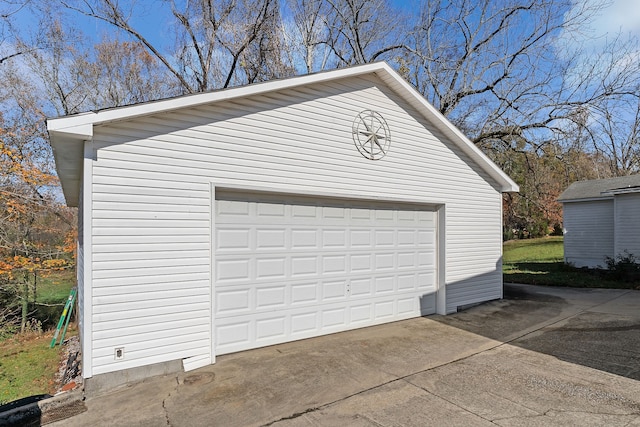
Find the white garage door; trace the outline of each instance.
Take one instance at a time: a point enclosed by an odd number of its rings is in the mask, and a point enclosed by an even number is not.
[[[298,197],[233,194],[222,193],[216,196],[214,286],[214,337],[217,355],[434,313],[435,306],[435,212],[423,206],[399,205],[368,202],[349,202]]]

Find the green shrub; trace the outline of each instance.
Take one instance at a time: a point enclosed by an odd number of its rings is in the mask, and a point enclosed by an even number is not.
[[[610,274],[614,279],[628,282],[640,280],[640,260],[634,255],[626,250],[623,253],[619,254],[615,257],[605,257],[605,262]]]

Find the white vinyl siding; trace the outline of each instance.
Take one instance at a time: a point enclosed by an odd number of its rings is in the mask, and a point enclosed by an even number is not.
[[[565,261],[578,267],[605,267],[605,257],[612,257],[614,253],[614,224],[613,220],[614,210],[614,202],[610,199],[605,200],[578,202],[565,202],[563,206],[564,252]]]
[[[640,260],[640,193],[633,193],[631,194],[619,194],[615,196],[615,255],[624,255],[625,250]]]
[[[370,76],[314,85],[94,127],[94,143],[97,149],[93,172],[93,352],[94,374],[157,362],[208,354],[210,350],[210,254],[211,219],[209,186],[253,189],[262,188],[289,193],[318,194],[381,200],[400,198],[426,204],[446,205],[446,255],[447,311],[455,311],[457,306],[501,297],[501,194],[495,183],[456,146],[443,140],[442,135],[416,111],[376,78]],[[384,116],[391,130],[391,148],[383,160],[373,161],[363,158],[353,144],[351,130],[354,117],[364,109],[374,109]],[[125,346],[125,361],[114,361],[113,350],[119,346]]]

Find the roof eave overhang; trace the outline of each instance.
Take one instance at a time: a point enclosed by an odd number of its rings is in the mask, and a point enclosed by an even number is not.
[[[255,84],[246,86],[173,98],[63,117],[48,119],[47,124],[66,201],[69,206],[77,206],[82,172],[82,160],[84,156],[84,141],[89,140],[93,137],[93,127],[97,125],[161,113],[249,96],[334,80],[338,78],[345,78],[374,73],[419,111],[427,120],[435,125],[446,137],[450,138],[495,181],[502,192],[519,192],[519,186],[494,163],[420,94],[385,62],[380,62],[359,66]]]
[[[51,144],[53,151],[58,176],[60,180],[66,202],[69,207],[77,207],[79,200],[83,169],[84,147],[84,142],[93,138],[93,124],[82,124],[61,128],[51,128],[47,122]]]
[[[605,196],[595,197],[591,197],[575,199],[558,199],[557,201],[561,203],[585,202],[587,202],[612,200],[614,195],[607,195]]]
[[[633,187],[631,188],[624,188],[612,190],[607,191],[602,193],[604,195],[616,195],[629,194],[640,193],[640,188],[638,187]]]

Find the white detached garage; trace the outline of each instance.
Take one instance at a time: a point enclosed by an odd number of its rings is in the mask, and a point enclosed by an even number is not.
[[[78,284],[84,378],[123,370],[128,377],[153,373],[152,367],[182,362],[186,370],[213,363],[217,355],[434,313],[452,313],[460,306],[502,297],[501,246],[502,192],[517,191],[519,187],[384,62],[357,67],[53,119],[47,123],[67,204],[79,207]]]

